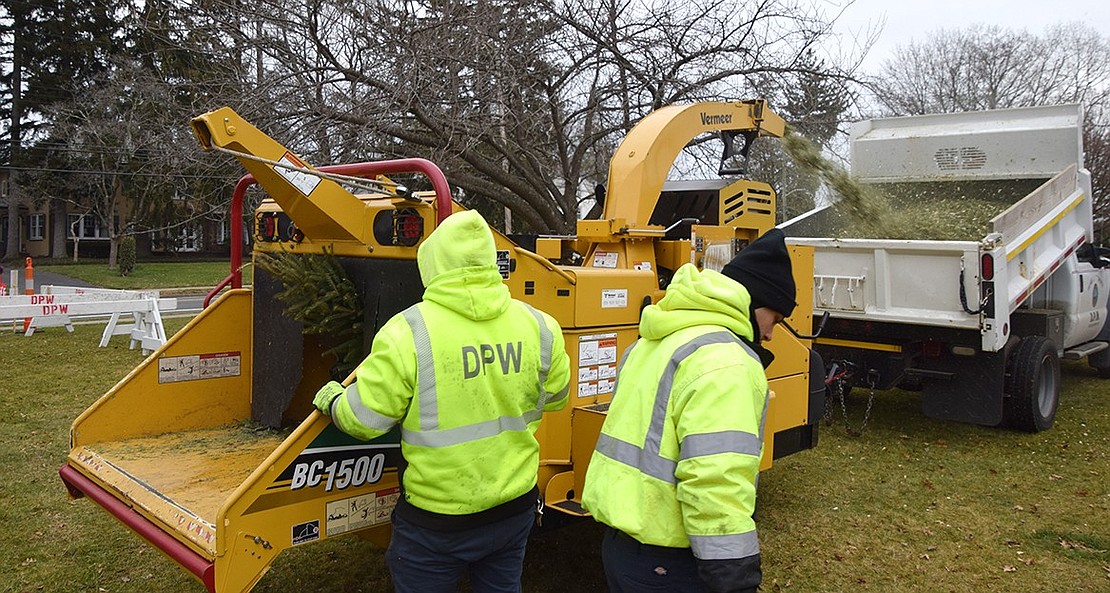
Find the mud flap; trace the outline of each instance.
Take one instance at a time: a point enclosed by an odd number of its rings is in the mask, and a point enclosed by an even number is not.
[[[944,370],[954,373],[950,379],[931,379],[924,384],[922,405],[924,414],[931,418],[956,421],[988,426],[997,426],[1003,421],[1003,398],[1006,364],[1006,352],[977,352],[974,356],[964,357],[950,355],[946,362]]]

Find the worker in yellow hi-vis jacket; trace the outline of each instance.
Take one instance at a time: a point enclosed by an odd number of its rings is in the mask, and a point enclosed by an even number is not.
[[[760,552],[753,516],[769,388],[764,371],[773,356],[759,345],[796,306],[790,259],[781,230],[774,229],[747,246],[719,273],[686,265],[677,270],[663,300],[645,309],[639,327],[641,338],[630,348],[618,373],[616,390],[586,475],[583,504],[607,529],[603,542],[603,560],[610,590],[615,593],[647,591],[700,592],[754,592],[761,581]]]
[[[463,573],[468,573],[475,592],[519,592],[525,547],[538,505],[537,475],[540,449],[534,436],[544,411],[563,409],[567,401],[570,368],[561,328],[551,316],[512,298],[498,271],[493,235],[478,213],[466,210],[447,217],[418,249],[418,265],[425,290],[422,301],[390,319],[374,337],[371,352],[356,370],[356,379],[348,388],[332,381],[319,391],[313,403],[344,431],[360,439],[376,438],[400,423],[402,451],[407,464],[401,480],[403,493],[393,514],[393,537],[386,553],[397,593],[455,591]]]

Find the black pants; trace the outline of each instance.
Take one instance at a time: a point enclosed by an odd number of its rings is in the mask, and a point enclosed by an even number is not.
[[[392,538],[386,553],[386,557],[396,593],[455,593],[464,574],[469,573],[472,590],[477,593],[519,593],[526,543],[535,519],[533,508],[490,524],[460,531],[441,532],[419,527],[394,514]]]
[[[643,544],[615,529],[607,526],[602,545],[602,557],[607,581],[611,593],[665,592],[682,593],[705,593],[707,589],[697,572],[697,563],[690,548],[672,548]]]

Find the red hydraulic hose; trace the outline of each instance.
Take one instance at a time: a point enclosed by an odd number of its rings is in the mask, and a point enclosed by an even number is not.
[[[422,173],[431,181],[436,198],[437,226],[452,212],[451,192],[445,176],[440,168],[430,161],[420,158],[405,158],[392,160],[323,166],[317,168],[322,172],[353,176],[369,177],[373,176],[415,172]],[[246,191],[252,185],[257,183],[253,175],[247,174],[239,180],[234,191],[231,206],[231,253],[231,273],[206,295],[203,306],[207,307],[215,296],[225,287],[242,288],[242,221],[243,203]]]

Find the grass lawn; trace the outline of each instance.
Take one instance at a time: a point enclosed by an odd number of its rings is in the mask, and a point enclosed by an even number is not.
[[[818,448],[781,460],[761,476],[758,513],[764,570],[763,592],[968,592],[1110,592],[1110,385],[1081,364],[1067,364],[1064,371],[1060,409],[1054,429],[1040,434],[1024,434],[930,420],[920,415],[920,394],[894,391],[878,395],[869,424],[861,437],[850,437],[839,420],[823,425]],[[24,338],[5,327],[0,333],[0,461],[5,478],[0,484],[0,515],[9,533],[0,544],[0,592],[201,593],[204,587],[88,500],[69,501],[57,472],[67,453],[69,422],[143,359],[119,336],[106,348],[97,348],[102,325],[79,325],[73,335],[54,327]],[[381,551],[355,537],[299,547],[281,556],[254,590],[264,592],[390,591]],[[603,591],[598,526],[587,522],[533,536],[526,561],[523,590],[532,593],[571,593]],[[858,422],[867,399],[858,389],[848,403],[848,414]],[[181,328],[185,319],[167,320],[168,333]]]
[[[138,262],[131,274],[122,277],[117,270],[109,270],[105,260],[97,260],[84,263],[70,263],[64,264],[46,263],[36,264],[35,269],[46,270],[81,280],[98,287],[116,289],[164,289],[186,287],[196,287],[209,288],[214,287],[230,274],[230,266],[228,261],[216,261],[180,262],[166,261]],[[246,264],[243,270],[243,284],[251,284],[253,267]]]

